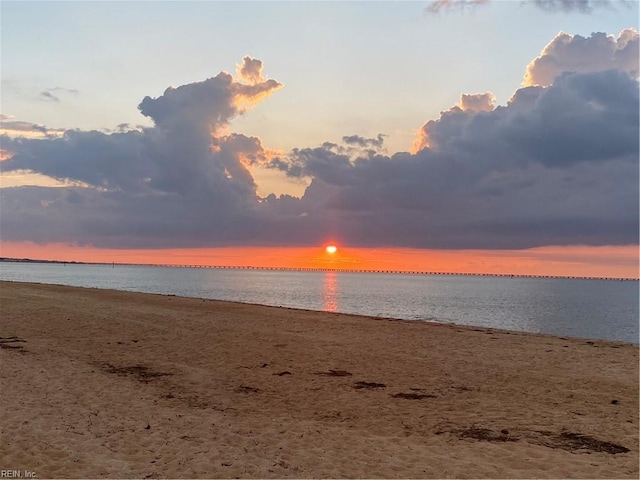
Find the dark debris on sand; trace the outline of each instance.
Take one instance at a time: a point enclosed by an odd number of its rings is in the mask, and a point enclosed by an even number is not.
[[[386,386],[387,385],[381,383],[369,382],[359,381],[354,383],[353,388],[356,389],[376,389],[385,388]]]
[[[233,390],[237,393],[258,393],[261,391],[258,388],[244,385],[242,385]]]
[[[585,450],[593,452],[602,452],[610,454],[628,453],[630,450],[624,446],[605,441],[599,440],[590,436],[572,432],[562,432],[561,434],[550,437],[545,444],[553,448],[559,448],[573,452],[581,450]]]
[[[478,440],[493,442],[513,442],[518,441],[518,438],[510,436],[502,432],[497,433],[487,428],[483,428],[472,426],[472,427],[461,429],[454,431],[459,438],[468,438]]]
[[[138,364],[130,366],[121,367],[117,367],[108,363],[102,363],[97,366],[108,373],[115,374],[121,376],[127,376],[135,378],[145,383],[160,377],[173,375],[171,373],[155,371],[151,369],[147,366],[142,364]]]
[[[512,433],[506,429],[502,429],[499,433],[487,428],[473,426],[466,428],[453,430],[449,431],[461,439],[472,439],[481,441],[496,442],[513,442],[521,440],[523,438],[532,443],[550,448],[566,450],[573,453],[586,452],[586,453],[597,452],[612,454],[628,453],[631,450],[621,445],[597,439],[588,435],[572,432],[566,432],[556,433],[548,431],[534,430],[525,430]],[[446,433],[443,431],[437,432],[437,434]]]
[[[409,393],[405,393],[402,392],[398,393],[389,395],[393,398],[410,399],[414,400],[418,400],[426,398],[436,398],[436,396],[431,394],[424,394],[413,392]]]
[[[325,372],[316,372],[315,375],[319,376],[340,377],[352,376],[353,375],[349,372],[344,370],[336,370],[332,369]]]
[[[21,345],[16,345],[16,343],[26,343],[26,341],[14,336],[9,337],[0,337],[0,349],[4,349],[24,352],[24,347]]]

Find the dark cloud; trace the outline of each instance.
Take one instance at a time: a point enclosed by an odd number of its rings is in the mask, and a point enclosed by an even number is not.
[[[313,181],[302,202],[308,212],[321,206],[325,216],[334,218],[346,240],[357,243],[447,248],[521,248],[539,245],[588,243],[599,245],[638,242],[638,83],[623,71],[611,70],[602,72],[564,74],[550,88],[528,87],[519,90],[507,105],[490,111],[464,110],[457,106],[443,113],[438,120],[427,122],[422,130],[425,143],[416,154],[399,153],[392,156],[363,154],[350,156],[334,146],[294,150],[287,160],[276,165],[293,176],[306,176]]]
[[[219,127],[227,124],[230,118],[242,112],[249,106],[267,96],[282,86],[279,82],[272,80],[265,80],[249,84],[237,83],[230,74],[224,72],[202,82],[193,83],[175,88],[171,87],[167,88],[163,95],[157,98],[145,97],[138,107],[142,114],[152,119],[157,126],[161,128],[182,129],[193,128],[209,130],[215,130]]]
[[[505,107],[499,107],[491,112],[466,112],[456,106],[441,115],[440,119],[427,122],[422,129],[422,148],[427,147],[434,151],[464,156],[485,154],[489,159],[507,155],[513,159],[519,158],[523,161],[535,160],[547,165],[556,165],[581,161],[604,160],[637,151],[638,98],[637,83],[625,73],[615,70],[585,74],[568,73],[560,76],[550,88],[526,87],[517,91]]]
[[[20,170],[32,170],[62,180],[68,179],[82,182],[95,187],[125,190],[138,192],[146,188],[144,178],[152,174],[154,167],[148,156],[143,153],[144,147],[141,132],[133,132],[109,135],[98,131],[83,132],[79,131],[67,131],[61,137],[45,141],[34,139],[1,137],[3,149],[13,152],[13,157],[2,163],[3,171]]]
[[[358,135],[345,136],[341,138],[343,142],[348,145],[352,145],[363,148],[374,148],[378,149],[382,148],[384,141],[385,135],[379,134],[374,138],[365,138]]]
[[[521,248],[548,245],[590,245],[633,244],[638,242],[638,82],[628,69],[612,68],[600,62],[599,42],[587,42],[583,56],[584,69],[554,73],[551,84],[522,87],[505,106],[497,106],[491,93],[462,95],[460,103],[423,125],[414,153],[385,154],[382,133],[372,139],[352,134],[316,147],[298,148],[272,159],[258,138],[225,131],[229,121],[281,85],[262,77],[262,63],[246,57],[242,65],[260,76],[246,76],[252,83],[242,83],[225,72],[201,82],[168,89],[158,98],[145,97],[139,105],[140,112],[153,120],[155,126],[112,133],[68,131],[61,137],[41,140],[1,136],[2,148],[12,155],[1,163],[3,171],[29,170],[85,185],[63,188],[23,187],[2,189],[2,241],[68,242],[106,247],[180,247],[230,245],[315,245],[330,237],[350,245],[450,248]],[[249,165],[268,165],[293,177],[311,180],[302,198],[270,195],[260,199]],[[563,59],[557,65],[572,65]]]
[[[569,13],[575,11],[586,14],[592,13],[596,9],[601,8],[610,9],[615,8],[615,5],[627,5],[631,3],[624,0],[616,0],[616,2],[609,0],[527,0],[523,3],[530,3],[541,9],[551,12],[560,12]]]
[[[176,88],[169,88],[158,98],[144,97],[138,109],[155,122],[154,127],[108,134],[96,131],[67,131],[62,137],[45,141],[1,136],[2,146],[13,155],[2,163],[3,171],[29,170],[60,179],[83,183],[88,187],[57,190],[44,188],[12,189],[3,194],[3,240],[17,240],[51,230],[51,241],[80,241],[102,246],[147,245],[185,245],[246,240],[254,222],[255,208],[259,200],[255,193],[256,185],[247,168],[248,164],[264,161],[260,139],[234,134],[226,135],[219,132],[233,117],[282,86],[274,80],[264,80],[249,85],[235,81],[228,73],[221,73],[209,79]],[[22,215],[27,206],[33,207],[28,215]]]

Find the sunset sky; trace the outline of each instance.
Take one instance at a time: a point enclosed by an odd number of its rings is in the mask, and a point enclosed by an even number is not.
[[[638,278],[639,192],[638,1],[590,0],[489,0],[398,2],[14,2],[1,1],[0,256],[108,262],[278,266],[628,277]],[[339,247],[333,255],[323,249],[331,242]]]

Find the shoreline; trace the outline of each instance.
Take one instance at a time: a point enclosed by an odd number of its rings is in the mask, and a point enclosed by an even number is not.
[[[294,311],[332,315],[338,315],[377,320],[417,323],[423,323],[436,326],[447,326],[478,331],[497,332],[503,332],[515,335],[521,334],[528,335],[545,336],[556,338],[599,342],[640,347],[640,340],[636,343],[628,341],[607,339],[595,337],[587,337],[538,332],[533,332],[522,330],[513,330],[496,327],[491,327],[451,322],[452,323],[422,319],[411,319],[343,312],[332,312],[324,310],[315,310],[307,308],[276,305],[272,305],[231,300],[216,299],[201,297],[191,297],[168,293],[159,293],[98,287],[77,286],[73,285],[38,282],[29,282],[9,280],[0,280],[0,284],[5,283],[23,285],[35,285],[65,287],[80,289],[127,293],[184,299],[191,299],[216,302],[261,307],[284,309]]]
[[[0,468],[36,472],[38,478],[300,478],[304,477],[431,478],[638,478],[638,346],[630,343],[583,339],[458,325],[372,317],[157,294],[5,281],[0,282],[1,425]]]

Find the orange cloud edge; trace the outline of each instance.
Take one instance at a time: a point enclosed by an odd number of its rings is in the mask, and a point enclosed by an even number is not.
[[[37,244],[30,242],[1,242],[0,247],[0,256],[7,258],[25,258],[50,261],[182,266],[282,268],[382,271],[519,275],[577,277],[619,278],[639,279],[639,246],[550,246],[519,250],[429,250],[402,248],[351,248],[340,245],[336,254],[328,254],[325,250],[326,244],[315,247],[244,247],[165,249],[103,249],[87,246],[78,246],[63,244]]]

